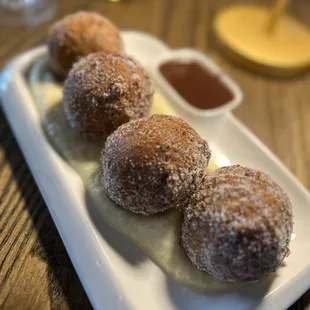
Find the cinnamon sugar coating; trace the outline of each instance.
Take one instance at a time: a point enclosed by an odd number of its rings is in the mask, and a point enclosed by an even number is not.
[[[196,193],[192,195],[185,209],[182,228],[181,243],[190,259],[197,268],[207,272],[222,281],[232,282],[243,281],[254,281],[276,270],[289,252],[288,248],[293,226],[291,202],[283,190],[264,173],[247,168],[241,167],[240,165],[221,168],[207,176]]]
[[[102,51],[122,54],[124,50],[124,46],[118,29],[113,23],[106,18],[96,13],[81,11],[67,16],[53,24],[49,30],[48,41],[47,41],[50,63],[53,72],[58,76],[66,77],[73,64],[82,57],[94,52]]]
[[[205,173],[210,157],[210,150],[207,143],[185,122],[179,118],[165,115],[154,115],[149,117],[127,123],[118,128],[107,140],[102,154],[103,170],[103,184],[109,197],[120,206],[136,213],[147,215],[164,211],[182,204],[199,187]]]
[[[92,139],[105,141],[110,134],[122,124],[149,115],[152,105],[153,89],[151,81],[148,75],[141,65],[131,57],[102,52],[98,52],[83,58],[75,64],[68,77],[65,83],[63,91],[63,100],[66,117],[70,126],[77,129],[85,136]]]

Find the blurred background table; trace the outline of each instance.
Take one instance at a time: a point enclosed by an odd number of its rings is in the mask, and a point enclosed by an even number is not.
[[[94,10],[108,16],[122,29],[135,29],[147,32],[159,37],[174,48],[188,46],[196,48],[207,53],[219,64],[239,83],[245,94],[245,102],[235,113],[297,176],[302,183],[310,189],[310,73],[290,80],[270,78],[242,70],[224,58],[217,47],[212,29],[212,22],[216,13],[226,5],[239,3],[255,3],[271,5],[271,0],[262,1],[200,0],[125,0],[119,4],[103,0],[84,1],[80,0],[59,1],[59,10],[56,18],[78,10]],[[46,206],[35,183],[2,111],[0,109],[0,310],[45,309],[91,309],[91,306],[75,272]],[[44,44],[49,23],[33,27],[18,27],[0,26],[0,69],[4,66],[12,57],[32,47]],[[289,11],[310,26],[310,4],[308,0],[293,1]],[[289,309],[310,309],[310,290]]]

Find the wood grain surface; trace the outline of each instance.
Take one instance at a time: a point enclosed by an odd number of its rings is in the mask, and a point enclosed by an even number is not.
[[[270,5],[272,1],[186,0],[125,0],[121,3],[113,3],[102,0],[85,1],[77,0],[59,1],[58,17],[77,10],[94,10],[106,15],[123,29],[136,29],[147,32],[159,37],[173,47],[191,46],[207,53],[231,75],[241,86],[245,94],[245,102],[235,113],[297,176],[309,190],[310,181],[310,73],[290,80],[274,79],[252,73],[239,68],[222,56],[216,44],[212,29],[212,22],[215,15],[223,6],[240,2],[257,3]],[[6,310],[10,309],[92,309],[76,274],[43,200],[5,118],[1,111],[0,119],[0,309]],[[0,67],[4,66],[13,56],[30,48],[44,43],[49,23],[33,27],[16,27],[0,26]],[[306,0],[293,1],[289,11],[310,26],[310,2]],[[310,292],[306,292],[290,309],[309,310]]]

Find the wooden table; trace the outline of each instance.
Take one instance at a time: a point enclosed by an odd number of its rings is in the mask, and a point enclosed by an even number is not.
[[[208,53],[212,57],[240,84],[245,94],[244,104],[236,111],[236,115],[296,174],[300,181],[310,188],[310,74],[291,79],[281,80],[258,75],[242,70],[222,57],[216,45],[212,29],[212,22],[215,15],[223,6],[240,1],[218,0],[126,0],[122,3],[113,3],[102,0],[85,1],[77,0],[67,0],[60,3],[59,16],[78,10],[94,10],[103,13],[124,29],[136,29],[156,35],[173,47],[191,46]],[[0,116],[0,254],[0,308],[4,310],[11,309],[92,309],[90,305],[43,200],[5,118],[1,111]],[[44,43],[49,24],[44,24],[33,28],[0,26],[0,63],[1,67],[15,55],[30,48]],[[304,22],[310,24],[310,4],[308,0],[299,0],[292,3],[291,11]],[[310,290],[289,309],[310,309]],[[259,2],[270,4],[271,0]]]

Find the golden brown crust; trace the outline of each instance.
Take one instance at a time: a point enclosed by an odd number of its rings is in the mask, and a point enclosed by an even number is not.
[[[206,271],[222,281],[234,282],[239,281],[254,281],[277,269],[287,254],[293,225],[292,214],[292,207],[289,199],[282,189],[265,174],[259,171],[237,165],[219,169],[205,178],[198,191],[192,195],[185,210],[182,230],[181,243],[192,262],[199,269]]]
[[[123,54],[124,49],[123,42],[122,42],[118,28],[107,19],[97,13],[87,12],[79,12],[74,14],[69,15],[53,24],[49,30],[49,34],[47,43],[49,52],[50,62],[54,72],[59,76],[66,76],[74,63],[82,57],[94,52],[103,51]]]
[[[103,183],[109,197],[119,205],[131,211],[142,214],[147,215],[163,211],[177,206],[185,201],[199,186],[205,173],[210,157],[210,150],[207,143],[185,122],[179,118],[165,115],[153,115],[153,116],[128,123],[121,126],[108,138],[103,153]]]
[[[65,83],[63,91],[63,102],[67,119],[71,127],[77,129],[85,136],[104,141],[111,133],[121,125],[129,121],[147,116],[150,112],[152,103],[153,89],[151,81],[147,73],[139,63],[130,57],[121,55],[107,54],[103,52],[98,52],[83,58],[75,64],[68,77]]]

